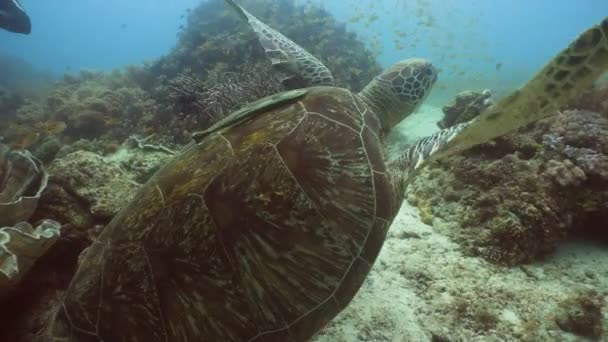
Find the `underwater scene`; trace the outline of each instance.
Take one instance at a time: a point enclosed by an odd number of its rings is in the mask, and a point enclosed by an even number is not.
[[[608,341],[608,0],[519,0],[53,0],[0,0],[0,342],[226,341],[329,342]]]

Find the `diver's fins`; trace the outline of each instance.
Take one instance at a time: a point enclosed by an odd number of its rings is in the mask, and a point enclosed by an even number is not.
[[[0,0],[0,27],[11,32],[25,34],[31,34],[31,22],[29,17],[24,10],[20,3],[16,0]]]

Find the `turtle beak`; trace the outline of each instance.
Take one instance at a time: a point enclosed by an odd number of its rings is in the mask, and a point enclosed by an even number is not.
[[[431,84],[435,83],[437,81],[438,77],[438,72],[436,68],[430,62],[426,62],[421,68],[421,74],[422,74],[430,78],[431,78]]]

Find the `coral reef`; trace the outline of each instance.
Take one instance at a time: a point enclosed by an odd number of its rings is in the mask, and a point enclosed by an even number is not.
[[[0,124],[0,133],[13,148],[29,149],[41,157],[46,164],[50,163],[61,146],[68,145],[80,139],[98,140],[106,145],[119,144],[133,132],[143,132],[148,121],[157,117],[157,104],[148,94],[132,82],[122,72],[107,73],[82,71],[79,75],[66,75],[62,81],[56,83],[46,96],[38,101],[30,101],[17,109],[14,120],[8,120]]]
[[[25,104],[25,100],[22,94],[13,92],[1,85],[0,86],[0,117],[3,121],[11,119],[16,115],[16,110],[20,107]]]
[[[136,137],[131,137],[125,144],[125,145],[112,154],[105,157],[110,162],[118,165],[128,172],[132,174],[135,181],[141,184],[145,183],[158,169],[178,152],[169,149],[162,145],[149,144],[146,138],[141,139]]]
[[[220,0],[210,0],[202,3],[190,13],[187,24],[180,34],[176,47],[166,56],[140,70],[128,69],[127,73],[160,104],[160,114],[147,125],[148,131],[142,134],[156,133],[172,138],[166,141],[186,143],[193,132],[204,129],[220,118],[253,100],[285,90],[279,81],[283,76],[272,68],[253,32]],[[311,5],[297,6],[290,0],[271,1],[265,0],[248,0],[242,4],[253,9],[256,15],[294,40],[323,61],[333,72],[339,86],[360,90],[381,71],[372,54],[352,33],[347,32],[342,24],[338,24],[327,12]]]
[[[0,341],[28,341],[35,340],[63,293],[76,269],[78,256],[95,238],[118,211],[135,193],[140,186],[184,144],[190,141],[192,133],[206,128],[215,121],[248,102],[284,90],[280,82],[282,76],[272,69],[252,32],[219,0],[204,1],[192,12],[175,48],[166,56],[154,63],[128,67],[121,71],[109,72],[82,71],[76,74],[67,74],[45,93],[33,96],[15,91],[11,83],[0,94],[0,137],[14,149],[29,149],[35,157],[24,151],[18,153],[34,160],[39,170],[44,171],[45,164],[51,176],[45,176],[44,185],[36,195],[40,198],[26,215],[33,224],[11,222],[6,234],[11,234],[11,241],[31,245],[31,258],[18,259],[21,268],[19,285],[1,302],[7,309],[0,312]],[[373,56],[353,34],[348,32],[327,13],[313,6],[296,6],[293,1],[249,0],[255,13],[321,58],[333,71],[339,85],[358,90],[381,71]],[[50,226],[59,228],[61,222],[61,237],[51,233]],[[34,187],[31,179],[32,186],[19,190],[29,194]],[[17,251],[12,245],[7,250]]]
[[[3,107],[2,92],[7,93],[22,102],[27,98],[35,98],[47,91],[54,81],[54,77],[48,72],[37,69],[27,62],[16,56],[8,55],[3,52],[0,55],[0,75],[3,75],[0,79],[0,119],[6,115],[12,116],[11,111],[3,111],[8,107]]]
[[[37,259],[44,255],[46,252],[54,243],[60,235],[60,224],[51,220],[44,220],[38,227],[34,228],[27,222],[20,222],[11,227],[6,227],[0,228],[0,298],[4,297],[18,284],[21,279],[29,270]]]
[[[65,228],[81,236],[96,235],[133,196],[141,184],[145,183],[149,177],[173,155],[166,148],[140,142],[143,147],[129,139],[113,153],[103,156],[93,152],[94,148],[86,145],[81,149],[63,148],[56,159],[49,166],[50,177],[48,187],[43,194],[32,219],[38,219],[49,218],[61,222]]]
[[[82,150],[60,152],[49,168],[49,183],[40,200],[37,208],[30,220],[35,221],[45,218],[51,218],[62,223],[60,236],[42,257],[38,259],[21,281],[1,303],[7,308],[0,313],[0,341],[32,341],[37,339],[57,306],[77,267],[78,255],[92,242],[121,207],[131,199],[139,187],[138,178],[143,182],[172,155],[166,151],[147,148],[141,149],[137,143],[127,143],[112,154],[105,156]],[[79,146],[94,150],[96,146],[84,140]],[[144,141],[143,145],[155,146]]]
[[[123,169],[116,163],[110,163],[102,156],[86,151],[76,151],[53,161],[49,168],[50,175],[49,188],[44,194],[37,215],[41,215],[55,219],[61,222],[68,223],[78,227],[89,228],[96,224],[105,224],[130,200],[140,184],[135,181],[134,176]]]
[[[77,75],[68,74],[40,99],[25,100],[0,90],[0,116],[10,115],[11,120],[0,120],[0,135],[15,148],[39,149],[50,140],[53,145],[44,147],[45,162],[50,163],[52,151],[45,148],[71,144],[81,139],[94,140],[105,146],[97,151],[112,153],[132,134],[147,136],[156,133],[160,142],[167,144],[184,144],[190,141],[192,133],[206,128],[222,117],[248,102],[284,90],[280,82],[281,75],[272,69],[253,33],[226,6],[222,0],[204,1],[190,13],[187,25],[180,34],[176,47],[166,56],[153,63],[127,67],[123,71],[107,72],[82,71]],[[244,4],[253,9],[255,13],[322,59],[334,73],[338,85],[358,90],[364,87],[381,69],[370,51],[340,24],[325,11],[311,5],[297,6],[291,1],[250,0]]]
[[[240,73],[258,69],[259,65],[268,65],[262,49],[257,42],[254,35],[221,0],[210,0],[203,3],[191,12],[186,26],[180,34],[178,43],[171,53],[150,67],[154,75],[164,75],[168,81],[182,74],[201,73],[207,70],[213,70],[220,73],[227,71]],[[344,25],[337,22],[328,12],[312,5],[298,6],[292,0],[245,0],[240,4],[251,9],[258,18],[286,35],[323,61],[333,72],[339,86],[360,90],[375,76],[380,73],[381,69],[373,55],[356,37],[354,33],[347,32]]]
[[[35,102],[19,108],[15,122],[7,127],[7,131],[14,132],[21,127],[26,127],[43,138],[47,136],[60,135],[70,138],[65,142],[69,143],[80,138],[92,139],[105,135],[106,140],[123,139],[133,132],[148,118],[156,116],[157,105],[153,99],[144,91],[128,79],[124,73],[116,72],[108,74],[100,72],[81,71],[79,75],[66,75],[63,80],[57,83],[42,102]],[[6,138],[13,141],[18,138],[5,133]],[[46,122],[46,125],[36,125],[37,122]]]
[[[48,175],[41,162],[26,151],[14,151],[4,144],[0,144],[0,226],[12,225],[24,221],[28,220],[35,210],[42,193],[46,189],[48,181]]]
[[[51,220],[41,220],[35,229],[28,221],[36,209],[42,193],[47,187],[49,177],[42,163],[28,152],[11,150],[7,145],[0,144],[0,297],[4,298],[13,292],[22,279],[29,271],[38,258],[42,257],[55,242],[60,234],[60,224]]]
[[[460,223],[461,229],[445,232],[461,244],[468,253],[482,256],[493,262],[512,265],[531,261],[552,253],[560,243],[569,237],[593,235],[593,239],[606,239],[607,233],[597,225],[608,219],[608,115],[582,110],[570,110],[522,129],[519,133],[499,138],[490,143],[479,146],[464,154],[442,162],[435,163],[421,174],[410,187],[408,198],[410,202],[418,206],[428,222],[438,217]],[[586,94],[588,99],[602,96]],[[598,108],[588,104],[588,108]]]
[[[183,140],[189,141],[192,127],[204,128],[209,126],[247,103],[285,90],[277,79],[267,67],[259,67],[255,72],[247,71],[241,73],[225,72],[221,73],[212,71],[208,72],[205,81],[195,76],[180,75],[169,81],[168,92],[168,98],[172,100],[171,109],[179,114],[173,117],[168,126],[172,128],[171,135],[176,136],[185,135]]]

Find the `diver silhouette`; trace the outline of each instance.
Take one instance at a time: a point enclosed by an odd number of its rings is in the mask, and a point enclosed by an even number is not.
[[[18,0],[0,0],[0,28],[13,32],[17,33],[28,34],[31,32],[31,24],[29,16],[26,13],[21,5]]]

